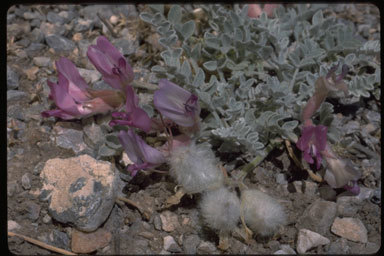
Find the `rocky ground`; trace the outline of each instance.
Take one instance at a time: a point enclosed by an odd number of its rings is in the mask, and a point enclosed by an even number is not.
[[[9,231],[76,253],[109,254],[167,254],[172,253],[197,254],[266,254],[299,253],[303,252],[325,254],[369,254],[378,251],[381,245],[381,105],[373,97],[361,99],[353,104],[354,109],[352,113],[339,104],[336,116],[340,126],[348,130],[347,135],[361,143],[365,147],[349,152],[351,160],[360,167],[363,174],[359,182],[361,193],[357,196],[351,196],[331,189],[325,184],[316,183],[294,165],[284,147],[275,149],[244,181],[250,188],[257,188],[276,198],[285,208],[289,223],[274,236],[269,238],[254,237],[248,245],[239,233],[234,232],[229,240],[230,248],[224,252],[217,248],[218,238],[217,234],[203,225],[198,209],[199,195],[184,196],[180,203],[167,209],[162,207],[167,198],[174,194],[175,184],[169,176],[159,173],[146,174],[141,173],[132,179],[122,170],[129,161],[126,156],[96,159],[95,149],[105,129],[103,116],[92,117],[85,120],[65,122],[50,118],[42,118],[40,112],[52,108],[53,103],[48,99],[49,91],[46,81],[55,77],[54,61],[63,56],[70,58],[81,69],[81,73],[94,88],[102,88],[106,86],[86,56],[87,47],[95,42],[96,36],[105,35],[131,60],[137,79],[151,82],[153,77],[149,70],[152,56],[160,50],[154,34],[150,33],[150,28],[139,21],[138,14],[144,6],[132,6],[32,5],[28,6],[16,5],[8,9],[7,18],[7,214]],[[374,7],[350,6],[348,13],[340,6],[339,18],[354,24],[362,37],[368,39],[377,38],[380,32],[379,13]],[[51,254],[52,252],[16,236],[8,236],[8,247],[11,252],[17,254]],[[100,19],[105,19],[114,28],[112,33]],[[114,195],[121,199],[115,201],[109,200]]]

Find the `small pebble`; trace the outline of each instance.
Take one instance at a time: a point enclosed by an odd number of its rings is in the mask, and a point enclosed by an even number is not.
[[[21,181],[22,185],[22,187],[26,190],[27,190],[31,189],[30,178],[28,173],[25,173],[22,177]]]
[[[181,249],[172,236],[167,236],[163,238],[164,245],[163,248],[167,251],[175,253],[177,252],[181,252]]]
[[[8,220],[8,225],[7,223],[8,227],[8,231],[13,231],[21,228],[21,227],[17,222],[12,220]]]

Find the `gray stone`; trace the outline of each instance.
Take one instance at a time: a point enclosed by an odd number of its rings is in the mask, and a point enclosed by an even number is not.
[[[36,221],[39,217],[41,208],[40,205],[37,204],[31,201],[27,201],[24,206],[26,211],[27,211],[27,218],[33,221]]]
[[[325,245],[330,243],[329,239],[317,233],[307,229],[300,229],[298,235],[297,244],[296,248],[299,254],[303,254],[308,250],[312,248],[316,247],[320,245]]]
[[[196,254],[197,252],[197,247],[200,243],[200,239],[198,235],[193,234],[186,236],[186,237],[183,243],[183,249],[185,254]]]
[[[320,186],[318,189],[321,198],[328,201],[334,201],[336,200],[336,196],[337,194],[335,190],[329,186],[327,185],[323,186]]]
[[[48,214],[44,215],[44,217],[42,219],[43,223],[47,224],[50,223],[52,219],[50,215]]]
[[[47,15],[47,19],[49,22],[61,25],[65,23],[65,19],[61,16],[54,12],[50,11]]]
[[[104,136],[105,136],[101,129],[99,125],[97,125],[94,123],[92,123],[92,124],[84,126],[83,130],[84,132],[84,142],[89,146],[94,148],[95,147],[102,144],[105,140]]]
[[[333,202],[325,201],[318,199],[309,206],[307,208],[297,222],[296,227],[300,229],[305,228],[320,234],[325,235],[329,230],[336,216],[337,212],[337,204]]]
[[[51,58],[45,57],[35,57],[34,56],[33,61],[36,66],[43,67],[48,67],[51,62]]]
[[[200,254],[217,254],[218,252],[218,251],[215,245],[212,243],[208,241],[202,241],[199,245],[197,249],[197,253]]]
[[[358,121],[352,120],[350,121],[343,126],[343,129],[346,135],[351,134],[355,132],[360,130],[360,123]]]
[[[18,88],[19,84],[19,74],[13,70],[14,69],[7,65],[7,90],[13,90]]]
[[[272,240],[268,242],[268,246],[272,251],[276,251],[276,250],[280,249],[280,244],[279,242],[275,240]]]
[[[58,26],[54,24],[46,22],[42,22],[40,25],[40,31],[45,35],[43,36],[56,35],[62,35],[64,34],[66,30],[64,26]]]
[[[67,234],[63,232],[61,232],[55,229],[55,230],[52,231],[48,237],[46,242],[51,245],[67,250],[71,249],[70,248],[70,240]]]
[[[29,20],[37,19],[42,20],[44,20],[45,19],[43,15],[42,15],[38,12],[27,12],[23,13],[23,15],[24,19]]]
[[[175,253],[180,252],[181,252],[181,249],[172,236],[165,236],[163,239],[163,247],[166,251]]]
[[[115,169],[110,162],[102,161],[98,161],[87,155],[79,155],[81,156],[65,159],[56,158],[48,160],[40,175],[43,182],[43,186],[40,196],[40,200],[49,200],[49,213],[56,220],[65,224],[72,224],[79,230],[87,232],[91,232],[97,229],[108,217],[114,205],[118,190],[118,175],[115,175]]]
[[[292,255],[296,254],[295,250],[294,250],[287,244],[283,244],[282,246],[281,244],[281,249],[275,252],[274,254],[288,254]]]
[[[77,19],[75,22],[74,31],[77,32],[82,32],[87,31],[92,29],[94,24],[93,20],[89,19]]]
[[[22,176],[21,181],[22,187],[26,190],[27,190],[31,189],[30,178],[28,173],[26,173]]]
[[[17,41],[17,44],[25,48],[28,47],[31,42],[28,38],[22,38],[21,40]]]
[[[100,79],[102,75],[96,70],[90,70],[86,69],[78,68],[80,74],[88,84],[92,84],[99,80],[101,80]]]
[[[136,49],[137,49],[138,45],[136,45],[133,41],[122,38],[119,38],[113,42],[114,46],[124,55],[130,55],[134,53],[135,53]]]
[[[75,17],[76,19],[77,14],[73,11],[62,11],[57,14],[64,19],[66,23],[67,22],[73,20]]]
[[[343,238],[339,239],[338,239],[330,244],[328,251],[327,249],[327,254],[331,255],[340,254],[349,254],[350,252],[350,247],[348,244],[347,240]]]
[[[343,197],[338,197],[336,202],[337,204],[337,210],[338,216],[343,217],[352,217],[356,214],[359,209],[361,205],[361,202],[357,199],[355,197],[347,196],[341,196]]]
[[[7,101],[19,101],[28,96],[27,95],[25,92],[17,90],[8,90],[7,93]]]
[[[110,90],[111,88],[111,86],[104,81],[102,80],[95,82],[92,87],[94,88],[92,89],[101,90],[106,90],[106,89]]]
[[[7,183],[7,195],[10,197],[14,196],[14,195],[19,193],[21,192],[21,188],[19,184],[18,185],[17,181],[11,181]]]
[[[287,178],[285,174],[284,173],[280,173],[276,175],[276,182],[279,184],[288,184]]]
[[[77,154],[85,151],[87,147],[83,140],[83,131],[81,131],[74,129],[65,128],[58,126],[55,127],[56,135],[56,145],[62,148],[67,149],[72,149],[75,154]]]
[[[154,217],[154,221],[153,219],[155,229],[157,230],[161,230],[162,228],[162,223],[159,215],[157,213]]]
[[[47,46],[43,45],[45,44],[39,43],[32,42],[26,50],[26,51],[28,55],[28,56],[32,56],[36,54],[40,54],[42,50]]]
[[[30,23],[31,27],[35,28],[39,28],[41,24],[41,20],[39,19],[33,19]]]
[[[49,47],[53,48],[56,52],[63,52],[72,51],[75,47],[75,43],[72,41],[62,36],[61,36],[53,34],[45,37],[45,39]]]

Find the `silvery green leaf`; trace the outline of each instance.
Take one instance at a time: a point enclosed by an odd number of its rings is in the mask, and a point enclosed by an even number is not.
[[[211,28],[215,31],[219,31],[220,30],[219,27],[216,22],[212,21],[213,20],[208,20],[208,23]]]
[[[316,12],[312,18],[312,24],[315,25],[321,24],[324,21],[323,14],[322,10],[320,10]]]
[[[194,87],[198,87],[204,84],[205,76],[205,75],[204,71],[200,68],[198,68],[198,70],[192,83],[192,84]]]
[[[191,67],[188,60],[184,60],[180,70],[181,73],[187,77],[191,76],[192,73],[191,68]]]
[[[142,12],[139,16],[142,20],[148,23],[152,23],[153,15],[146,12]]]
[[[220,48],[220,42],[218,38],[205,38],[205,42],[206,46],[214,49],[219,50]]]
[[[157,27],[157,32],[162,35],[166,34],[170,29],[171,25],[171,23],[167,21],[166,21],[162,23]]]
[[[181,33],[184,39],[184,41],[188,39],[191,35],[192,36],[195,30],[195,22],[192,20],[190,20],[182,25],[180,33]]]
[[[259,150],[263,148],[264,148],[264,144],[260,142],[257,142],[252,144],[252,149],[255,150]]]
[[[151,70],[152,72],[161,73],[165,73],[166,71],[167,70],[163,67],[158,65],[156,65],[152,67]]]
[[[289,121],[284,123],[281,128],[284,130],[290,131],[297,127],[298,123],[298,121],[296,120],[292,120],[294,121]]]
[[[176,49],[168,50],[164,51],[160,53],[161,57],[163,58],[166,65],[173,67],[176,67],[178,70],[180,66],[180,57],[182,53],[182,49],[180,48],[174,48]]]
[[[270,46],[265,46],[263,47],[257,51],[259,55],[262,59],[268,59],[273,51],[273,48]]]
[[[197,91],[198,96],[200,100],[206,104],[207,106],[212,107],[211,96],[210,97],[209,93],[200,91]]]
[[[235,27],[235,28],[240,26],[241,24],[242,26],[242,21],[239,15],[235,13],[232,11],[230,11],[230,17],[232,22],[232,26]]]
[[[155,112],[154,111],[153,107],[151,105],[147,104],[140,105],[140,106],[143,110],[144,108],[144,110],[148,115],[151,119],[153,117]]]
[[[196,61],[200,59],[201,57],[201,44],[199,43],[197,44],[193,47],[193,48],[191,52],[191,57]]]
[[[235,28],[234,39],[239,41],[243,41],[243,35],[242,31],[238,28]]]
[[[150,4],[149,6],[153,11],[158,12],[162,14],[164,13],[164,5],[162,4]]]
[[[176,44],[176,43],[178,39],[177,35],[175,34],[172,35],[167,37],[163,37],[159,39],[159,43],[165,47],[166,48],[168,48]]]
[[[346,64],[351,65],[355,59],[356,57],[357,56],[353,53],[349,54],[344,58],[345,65]]]
[[[122,146],[118,138],[116,133],[114,133],[106,135],[105,139],[105,145],[106,145],[111,148],[117,150],[122,149]]]
[[[163,22],[164,18],[162,14],[158,13],[156,13],[153,17],[151,21],[152,24],[157,26],[158,25]]]
[[[204,68],[210,71],[213,71],[217,69],[217,61],[208,61],[204,63],[203,64]]]
[[[234,28],[232,24],[229,20],[225,20],[223,24],[224,29],[224,33],[232,33],[234,30]]]
[[[181,23],[182,15],[182,11],[180,6],[178,5],[172,5],[168,13],[168,19],[171,23],[176,24],[177,24]]]

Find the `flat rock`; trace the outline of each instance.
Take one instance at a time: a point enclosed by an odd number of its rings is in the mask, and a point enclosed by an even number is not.
[[[357,212],[361,206],[361,202],[355,197],[347,196],[340,196],[342,197],[338,197],[336,202],[337,204],[337,212],[339,217],[353,217]]]
[[[177,214],[174,213],[167,210],[160,214],[162,229],[167,232],[171,232],[175,230],[176,228],[180,226]]]
[[[175,253],[177,252],[181,252],[181,249],[172,236],[165,236],[163,239],[163,247],[166,251]]]
[[[72,41],[62,36],[54,34],[52,34],[47,36],[46,35],[45,39],[49,47],[53,48],[56,52],[65,52],[72,51],[75,47],[75,43]]]
[[[95,251],[108,245],[111,240],[112,236],[112,234],[108,231],[102,228],[101,228],[94,231],[96,232],[86,233],[82,232],[75,229],[72,231],[72,235],[71,248],[74,253],[90,253]]]
[[[218,254],[219,252],[216,247],[212,242],[206,241],[202,241],[199,245],[197,249],[198,254]]]
[[[360,219],[354,218],[344,217],[346,218],[339,218],[337,217],[334,221],[331,228],[332,233],[333,233],[339,236],[355,242],[367,243],[368,241],[367,230],[363,223],[362,223]]]
[[[72,224],[78,229],[87,232],[91,232],[97,229],[107,218],[113,207],[117,194],[118,175],[115,175],[115,169],[110,162],[102,161],[98,161],[87,155],[81,155],[77,157],[63,159],[57,158],[48,160],[40,174],[43,184],[40,196],[40,200],[49,200],[49,211],[51,216],[58,221],[67,224]]]
[[[323,199],[318,199],[309,206],[307,208],[299,219],[296,225],[297,228],[302,229],[302,228],[311,230],[324,236],[329,230],[336,216],[337,212],[337,204],[333,202],[327,201],[321,200]]]
[[[18,101],[22,100],[22,99],[27,97],[27,94],[25,92],[17,90],[8,90],[7,93],[7,102],[12,101]]]
[[[19,74],[13,70],[14,69],[7,65],[7,90],[14,90],[18,88],[19,84]]]
[[[308,250],[314,247],[316,247],[320,245],[325,245],[330,243],[329,239],[315,232],[311,231],[307,229],[300,229],[298,235],[297,243],[297,247],[296,248],[299,254],[303,254]]]
[[[185,254],[196,254],[197,252],[197,247],[200,243],[200,239],[198,235],[193,234],[186,236],[186,237],[183,243],[183,249]]]
[[[294,250],[287,244],[283,244],[282,246],[281,244],[281,249],[273,253],[276,254],[285,254],[294,255],[296,254],[295,250]]]
[[[14,231],[20,229],[21,227],[17,222],[12,220],[8,220],[7,225],[7,226],[8,231]]]
[[[41,57],[35,57],[33,58],[33,62],[36,66],[43,67],[48,67],[51,62],[51,59],[47,57],[39,56]]]
[[[78,154],[84,151],[87,147],[83,139],[83,131],[75,129],[67,128],[56,125],[54,128],[54,130],[56,134],[56,145],[59,147],[66,149],[72,149],[75,154]]]

